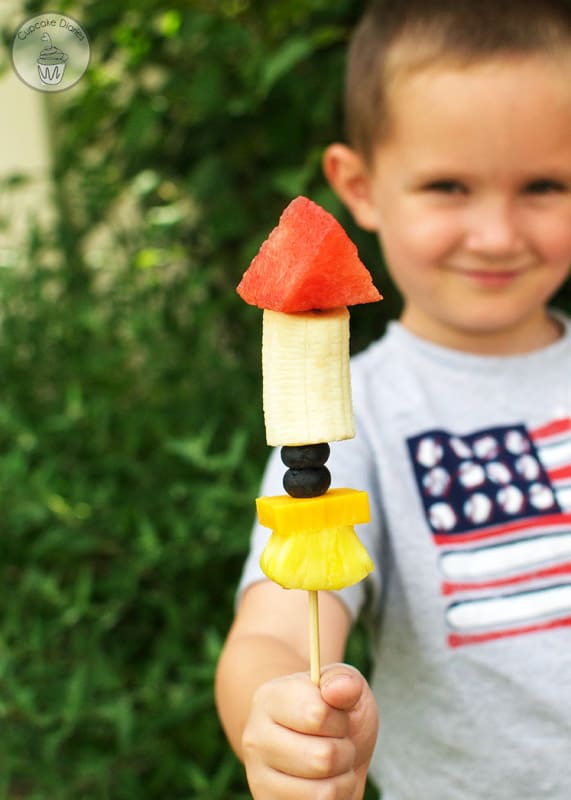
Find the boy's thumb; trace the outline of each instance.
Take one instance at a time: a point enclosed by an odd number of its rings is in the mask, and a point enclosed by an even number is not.
[[[350,711],[354,709],[360,700],[363,690],[366,685],[365,680],[359,671],[354,668],[344,664],[335,664],[327,667],[322,673],[320,685],[321,695],[327,704],[339,710]]]

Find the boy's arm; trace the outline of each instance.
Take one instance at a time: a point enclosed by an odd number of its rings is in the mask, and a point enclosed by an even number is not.
[[[368,685],[356,670],[336,663],[342,659],[350,625],[349,615],[341,600],[325,591],[319,594],[322,663],[332,665],[323,669],[321,689],[312,684],[307,673],[308,634],[309,626],[306,592],[284,590],[269,581],[263,581],[250,587],[243,597],[219,663],[216,682],[216,696],[220,717],[230,742],[245,765],[254,798],[289,797],[298,799],[316,797],[317,785],[334,784],[337,797],[353,800],[362,796],[377,729],[376,707]]]

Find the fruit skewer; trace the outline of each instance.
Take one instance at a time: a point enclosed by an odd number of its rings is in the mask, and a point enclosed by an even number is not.
[[[259,522],[273,531],[261,556],[260,565],[266,575],[284,588],[306,590],[309,594],[310,618],[310,669],[313,682],[319,684],[320,667],[318,609],[318,590],[338,590],[362,580],[374,567],[352,526],[369,521],[367,493],[352,488],[330,489],[331,476],[326,465],[330,450],[329,443],[351,438],[355,435],[349,367],[349,314],[347,306],[381,299],[354,246],[339,223],[321,207],[304,197],[298,197],[288,205],[236,289],[244,301],[263,309],[262,365],[264,418],[267,444],[281,447],[281,457],[286,469],[283,484],[287,494],[256,499]]]

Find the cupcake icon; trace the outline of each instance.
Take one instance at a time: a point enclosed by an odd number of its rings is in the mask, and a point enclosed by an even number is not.
[[[42,49],[37,60],[38,71],[40,79],[44,84],[53,86],[61,83],[64,73],[68,55],[60,49],[52,44],[52,40],[49,34],[43,33],[41,37],[42,40],[48,42],[48,45]]]

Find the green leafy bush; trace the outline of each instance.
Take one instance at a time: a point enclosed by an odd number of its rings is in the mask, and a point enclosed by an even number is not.
[[[54,155],[54,200],[58,218],[50,229],[31,227],[19,267],[0,272],[0,473],[2,614],[0,624],[0,797],[60,800],[148,798],[235,800],[249,796],[240,767],[226,744],[215,714],[212,691],[214,668],[232,613],[234,590],[247,544],[258,483],[266,456],[260,397],[260,314],[240,301],[233,288],[285,205],[295,194],[306,193],[340,216],[373,271],[380,267],[375,243],[356,230],[320,176],[322,147],[342,134],[339,103],[345,42],[363,2],[224,0],[165,4],[156,0],[75,4],[28,1],[24,13],[59,11],[75,15],[87,32],[93,49],[90,70],[72,90],[48,98]],[[378,308],[355,313],[353,336],[356,349],[380,331]],[[353,659],[363,659],[362,641],[352,640]]]

